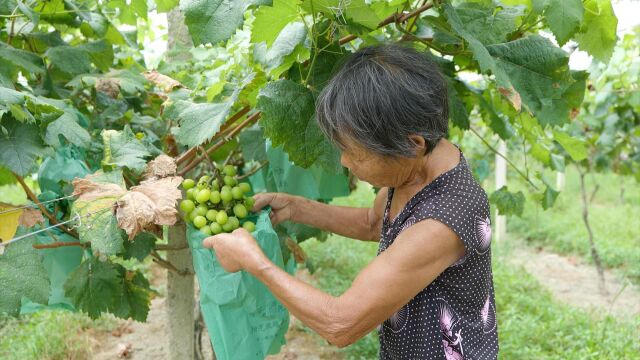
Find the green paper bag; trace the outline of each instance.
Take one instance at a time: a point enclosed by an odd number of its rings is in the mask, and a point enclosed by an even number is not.
[[[207,236],[189,224],[187,228],[187,237],[193,256],[194,269],[200,285],[200,306],[217,358],[221,360],[239,360],[264,359],[265,355],[277,353],[285,342],[285,336],[289,323],[289,315],[287,310],[271,293],[266,286],[250,274],[244,271],[229,273],[224,270],[211,249],[202,247],[202,242]],[[267,257],[278,266],[292,274],[295,269],[295,261],[288,261],[289,266],[285,268],[280,247],[279,239],[272,226],[269,217],[269,210],[263,210],[257,217],[255,230],[252,234]]]

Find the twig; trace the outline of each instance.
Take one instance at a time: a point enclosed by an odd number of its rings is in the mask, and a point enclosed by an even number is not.
[[[187,270],[179,270],[171,263],[164,259],[154,250],[151,253],[154,262],[158,264],[160,266],[171,271],[173,271],[178,274],[182,276],[192,275],[193,273],[191,271]]]
[[[70,246],[74,246],[87,247],[89,243],[82,243],[78,241],[73,241],[75,242],[56,242],[48,244],[36,244],[32,245],[33,248],[38,249],[46,249],[63,247]]]
[[[50,213],[40,202],[36,196],[24,181],[22,177],[14,173],[14,176],[23,188],[30,200],[34,202],[38,207],[43,214],[49,219],[50,223],[56,225],[59,223],[55,217],[55,216]],[[60,229],[72,236],[77,238],[78,236],[77,232],[73,230],[69,229],[65,226],[60,226]]]
[[[537,186],[514,164],[506,157],[497,150],[487,141],[474,129],[470,127],[469,130],[477,136],[489,149],[497,155],[501,157],[522,177],[531,185],[534,189],[539,190]]]
[[[188,248],[188,245],[178,246],[173,246],[162,244],[157,244],[154,249],[157,251],[175,251],[182,250]]]
[[[260,165],[253,169],[249,172],[238,177],[237,178],[238,182],[240,180],[242,180],[256,173],[257,172],[267,164],[268,164],[269,161],[268,160],[264,160]]]

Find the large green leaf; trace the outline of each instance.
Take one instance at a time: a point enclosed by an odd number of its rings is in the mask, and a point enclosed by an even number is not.
[[[46,154],[45,148],[36,125],[24,124],[10,118],[9,120],[1,122],[8,133],[0,132],[0,160],[0,164],[17,174],[21,176],[27,175],[34,171],[37,167],[37,159]]]
[[[611,0],[588,0],[584,2],[585,13],[583,22],[580,31],[576,36],[580,48],[602,62],[608,62],[612,54],[617,41],[617,28],[618,20],[613,11]]]
[[[155,0],[157,6],[156,9],[158,13],[162,13],[167,12],[172,9],[179,5],[179,0]]]
[[[179,101],[183,104],[176,105],[185,109],[179,113],[180,127],[175,137],[179,143],[190,147],[198,146],[210,139],[217,133],[227,117],[232,107],[236,97],[234,96],[225,102],[217,103],[192,103],[184,101]]]
[[[588,155],[588,151],[586,142],[582,139],[577,138],[566,133],[557,130],[553,132],[554,138],[567,152],[571,157],[576,162],[586,159]]]
[[[91,59],[87,51],[79,47],[67,46],[59,46],[57,47],[49,48],[46,53],[51,63],[64,72],[70,74],[79,74],[91,72]]]
[[[42,59],[38,56],[30,52],[25,51],[6,46],[3,43],[0,47],[0,59],[9,63],[19,68],[28,73],[44,73],[44,65]]]
[[[130,318],[137,321],[144,322],[146,321],[150,306],[151,294],[148,281],[140,271],[128,271],[123,267],[118,264],[118,270],[120,274],[122,290],[121,295],[117,298],[113,308],[113,314],[124,319]]]
[[[124,251],[121,256],[125,259],[130,259],[134,258],[139,261],[143,261],[151,252],[154,248],[156,240],[156,237],[150,233],[142,232],[135,237],[132,241],[124,241]]]
[[[262,112],[261,123],[264,128],[265,135],[271,139],[274,147],[282,145],[292,161],[297,165],[306,168],[317,162],[327,169],[332,169],[335,173],[338,168],[338,155],[334,146],[328,142],[317,125],[315,117],[314,99],[311,92],[308,88],[289,80],[279,80],[267,84],[260,92],[258,99],[257,108]]]
[[[76,115],[67,111],[53,122],[48,125],[45,136],[46,143],[52,146],[59,146],[60,144],[59,136],[61,135],[69,142],[78,146],[88,148],[91,141],[91,137],[88,131],[78,124]]]
[[[185,20],[192,38],[195,45],[206,43],[210,43],[215,44],[222,41],[225,41],[234,34],[236,30],[243,22],[243,15],[246,4],[244,0],[233,1],[223,0],[182,0],[179,7],[185,16]]]
[[[287,62],[287,57],[297,48],[302,53],[306,51],[307,59],[309,55],[309,50],[302,45],[306,37],[306,29],[304,24],[300,22],[293,22],[288,24],[280,33],[271,47],[267,50],[265,44],[256,44],[254,50],[254,56],[257,62],[261,63],[265,68],[267,72],[272,72],[272,70],[282,67],[282,70],[272,75],[276,77],[289,68],[297,60],[296,57],[289,57]]]
[[[295,0],[274,0],[273,6],[262,6],[254,12],[255,19],[253,23],[253,28],[251,36],[251,41],[256,44],[265,40],[267,47],[271,46],[280,33],[289,23],[294,21],[298,16],[298,8]]]
[[[506,7],[498,8],[477,3],[464,3],[455,9],[458,16],[467,31],[472,34],[483,44],[488,45],[500,43],[507,41],[507,36],[517,29],[516,19],[523,15],[522,7]]]
[[[581,0],[548,0],[548,6],[545,11],[546,20],[556,39],[560,45],[564,45],[578,30],[583,18],[584,8]]]
[[[381,20],[372,7],[363,0],[353,0],[349,1],[335,0],[304,0],[301,5],[304,10],[310,13],[322,12],[327,16],[340,22],[345,23],[349,21],[363,26],[369,29],[375,29]]]
[[[0,314],[7,314],[15,317],[19,314],[21,303],[23,297],[35,302],[46,304],[48,300],[50,283],[44,266],[41,258],[36,249],[33,248],[34,239],[24,239],[8,246],[3,255],[0,255],[0,284],[2,287],[2,296],[0,296]]]
[[[103,130],[102,134],[105,150],[105,155],[104,164],[107,165],[113,164],[141,172],[146,164],[146,158],[151,156],[150,152],[140,140],[135,137],[128,125],[122,131],[108,130]]]
[[[85,312],[92,318],[98,318],[102,312],[109,310],[113,310],[114,304],[122,295],[122,280],[119,273],[119,266],[108,261],[104,262],[95,257],[85,261],[75,270],[70,274],[64,286],[66,296],[71,299],[76,308]]]
[[[549,123],[561,124],[567,121],[570,109],[566,103],[562,101],[565,92],[573,82],[568,65],[568,55],[561,49],[553,45],[549,40],[537,35],[527,37],[507,43],[487,46],[487,49],[493,58],[498,71],[506,75],[508,80],[519,94],[523,104],[527,106],[530,111],[539,118],[542,124]],[[552,116],[545,116],[551,112]]]

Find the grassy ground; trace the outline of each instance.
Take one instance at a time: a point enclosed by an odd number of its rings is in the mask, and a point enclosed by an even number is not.
[[[589,208],[589,216],[597,247],[605,266],[618,269],[621,275],[627,277],[636,284],[640,284],[640,214],[640,185],[631,178],[624,179],[624,201],[620,198],[621,178],[611,174],[597,174],[586,178],[587,187],[592,193],[596,183],[600,185]],[[591,262],[590,249],[587,232],[582,219],[582,206],[578,171],[570,168],[566,176],[566,188],[560,194],[554,207],[545,211],[528,200],[522,218],[513,217],[507,220],[509,231],[522,237],[530,243],[547,247],[556,252],[577,255]]]

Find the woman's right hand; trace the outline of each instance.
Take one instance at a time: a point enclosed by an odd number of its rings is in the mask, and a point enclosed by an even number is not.
[[[253,212],[256,212],[268,205],[271,206],[270,220],[275,225],[287,220],[293,220],[296,206],[295,205],[299,197],[284,193],[259,193],[254,196],[255,203],[252,209]]]

